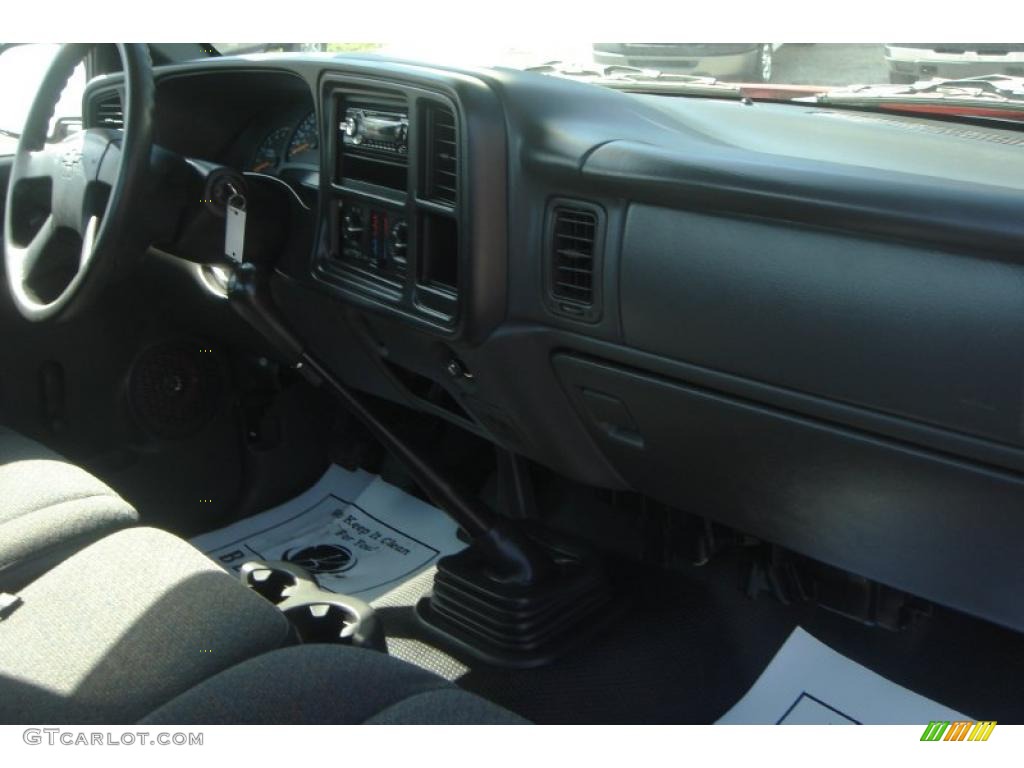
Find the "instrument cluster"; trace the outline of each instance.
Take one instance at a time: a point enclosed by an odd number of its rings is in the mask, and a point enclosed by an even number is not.
[[[258,145],[250,160],[247,170],[260,173],[274,174],[285,167],[293,165],[309,167],[319,165],[319,132],[315,112],[309,111],[297,121],[275,126],[266,133]]]

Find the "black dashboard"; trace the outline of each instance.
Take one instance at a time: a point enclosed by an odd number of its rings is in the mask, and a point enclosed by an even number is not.
[[[640,491],[678,509],[708,517],[882,582],[1023,630],[1021,551],[1024,530],[1024,134],[1001,128],[803,106],[631,95],[535,74],[501,70],[454,70],[375,58],[292,58],[203,61],[158,69],[158,142],[187,156],[284,179],[308,196],[312,242],[280,253],[274,295],[305,343],[351,386],[444,418],[586,484]],[[116,76],[89,85],[87,120],[102,120],[118,94]]]

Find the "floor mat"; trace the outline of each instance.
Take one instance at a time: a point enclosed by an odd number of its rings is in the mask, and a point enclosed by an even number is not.
[[[917,724],[934,720],[963,721],[971,718],[894,683],[840,654],[798,627],[793,632],[746,695],[719,720],[719,724]]]
[[[413,606],[432,586],[431,574],[426,572],[373,602],[385,629],[390,654],[430,670],[539,724],[712,723],[747,691],[795,626],[771,601],[746,601],[731,578],[688,579],[674,574],[651,573],[621,595],[631,606],[626,613],[552,664],[533,669],[505,669],[487,665],[456,650],[439,648],[417,619]]]
[[[646,571],[629,562],[619,572],[629,576],[618,597],[628,607],[620,618],[552,664],[537,669],[511,670],[488,666],[455,650],[442,649],[417,619],[413,606],[432,589],[434,565],[439,556],[462,549],[454,524],[438,510],[371,475],[332,467],[311,491],[279,507],[192,541],[230,571],[248,559],[291,559],[318,570],[320,583],[334,591],[355,594],[373,603],[385,628],[390,655],[426,668],[537,723],[713,723],[735,706],[752,687],[798,626],[845,657],[899,685],[975,718],[1024,723],[1024,635],[939,607],[933,617],[899,633],[860,625],[810,605],[784,605],[770,598],[749,599],[744,592],[748,572],[724,554],[703,567],[676,571]]]
[[[431,566],[441,556],[459,551],[466,545],[457,538],[457,525],[439,510],[364,471],[351,472],[332,465],[312,489],[279,506],[219,530],[193,538],[192,543],[228,571],[236,571],[246,560],[286,560],[313,572],[323,589],[372,600]]]
[[[900,633],[861,625],[827,611],[804,605],[785,605],[764,596],[751,601],[741,587],[747,582],[738,566],[723,555],[705,566],[680,572],[651,572],[641,576],[620,596],[630,608],[621,618],[550,665],[530,670],[509,670],[489,666],[452,649],[442,649],[418,621],[412,606],[432,588],[430,569],[373,601],[386,630],[389,653],[436,673],[535,722],[583,724],[676,723],[713,724],[744,697],[798,626],[845,657],[894,683],[958,711],[987,720],[1024,723],[1024,636],[949,610],[937,609],[932,618]]]

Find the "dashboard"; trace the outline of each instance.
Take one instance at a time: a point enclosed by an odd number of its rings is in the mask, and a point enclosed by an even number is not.
[[[676,510],[705,516],[874,580],[1024,630],[1020,549],[1024,536],[1024,223],[1024,139],[1011,129],[816,107],[628,94],[533,73],[443,68],[373,57],[220,59],[158,69],[157,141],[183,155],[287,181],[308,201],[310,238],[279,251],[274,296],[307,347],[351,387],[442,418],[584,484],[641,492]],[[116,76],[89,84],[87,119],[95,123],[119,94]]]

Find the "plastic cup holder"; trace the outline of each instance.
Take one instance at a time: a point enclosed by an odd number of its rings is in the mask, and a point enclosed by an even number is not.
[[[245,575],[246,585],[263,597],[276,605],[280,605],[290,596],[298,584],[298,580],[294,575],[278,569],[270,568],[255,568],[248,571]]]
[[[360,618],[355,612],[346,606],[331,602],[314,602],[293,607],[285,610],[284,614],[292,624],[303,643],[350,643],[355,635]]]
[[[386,652],[386,645],[382,627],[372,607],[356,597],[333,593],[320,588],[314,577],[303,569],[287,562],[254,560],[243,564],[238,572],[243,584],[274,604],[291,623],[300,641],[304,643],[344,643]]]

